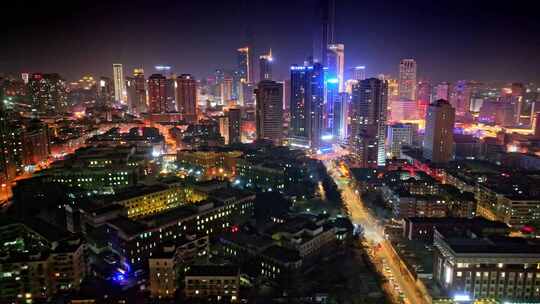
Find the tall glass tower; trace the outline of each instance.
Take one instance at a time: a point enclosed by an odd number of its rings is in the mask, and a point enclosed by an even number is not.
[[[290,130],[291,146],[295,147],[310,148],[317,149],[320,145],[320,141],[323,127],[324,101],[324,70],[322,64],[316,63],[309,66],[291,66],[291,102],[290,106],[291,118]]]

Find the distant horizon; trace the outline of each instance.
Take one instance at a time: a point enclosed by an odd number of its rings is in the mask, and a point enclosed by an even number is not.
[[[236,65],[236,49],[252,41],[254,59],[271,48],[275,59],[274,77],[279,80],[288,79],[288,67],[293,64],[301,64],[312,52],[316,5],[317,1],[303,0],[252,1],[242,0],[212,3],[210,9],[207,4],[189,1],[158,3],[136,1],[111,3],[99,0],[90,6],[83,3],[71,3],[67,14],[63,3],[42,3],[30,1],[0,3],[4,11],[14,16],[25,16],[24,20],[10,20],[9,16],[0,21],[0,26],[11,29],[6,33],[5,43],[0,50],[0,74],[19,74],[23,72],[58,73],[71,82],[88,73],[97,77],[112,75],[112,63],[123,63],[125,76],[131,75],[133,68],[142,66],[147,74],[152,74],[154,65],[163,64],[171,65],[177,74],[187,73],[195,75],[197,79],[210,76],[215,68],[233,69]],[[342,1],[336,0],[335,42],[345,44],[345,64],[347,68],[362,65],[367,66],[367,77],[386,73],[396,77],[400,58],[414,58],[418,64],[418,80],[437,81],[477,80],[481,82],[540,82],[540,22],[535,11],[501,1],[492,1],[488,3],[457,1],[449,3],[434,3],[422,0],[404,3]]]

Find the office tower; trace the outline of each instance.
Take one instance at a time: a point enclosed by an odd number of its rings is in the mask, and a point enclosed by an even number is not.
[[[197,119],[197,83],[195,79],[192,75],[188,74],[181,74],[177,79],[177,109],[182,115],[185,121],[190,122],[195,122]]]
[[[338,92],[345,92],[344,73],[344,44],[329,44],[327,51],[327,61],[328,73],[331,78],[337,78],[339,82],[338,85]]]
[[[256,91],[255,89],[256,101],[256,135],[258,140],[265,139],[272,140],[275,145],[281,145],[283,136],[283,108],[282,104],[283,100],[283,85],[274,81],[264,80],[259,82]]]
[[[141,67],[137,69],[134,69],[133,76],[134,74],[134,87],[136,95],[135,108],[135,113],[139,114],[143,113],[147,111],[147,100],[146,85],[146,81],[144,75],[144,71]]]
[[[229,76],[225,76],[220,86],[220,92],[222,104],[225,104],[232,100],[233,84],[233,78]]]
[[[417,105],[418,119],[425,119],[427,108],[431,101],[432,88],[430,83],[426,81],[420,81],[417,86],[417,101],[416,99]]]
[[[272,63],[273,61],[272,50],[270,49],[268,54],[261,55],[259,58],[260,81],[267,80],[272,80]]]
[[[399,98],[401,99],[416,100],[416,91],[417,65],[414,59],[403,59],[400,61],[399,74]]]
[[[334,124],[333,133],[334,137],[341,141],[345,140],[347,138],[348,118],[349,114],[348,111],[350,100],[350,95],[345,92],[340,93],[335,101],[333,108],[334,112]]]
[[[455,119],[455,110],[448,101],[440,99],[429,105],[426,118],[426,124],[423,145],[423,157],[429,160],[433,163],[446,163],[453,159],[453,147],[454,143],[453,136],[453,131]]]
[[[251,83],[253,74],[252,71],[252,67],[250,49],[248,46],[237,49],[238,55],[238,71],[241,83]]]
[[[335,9],[335,0],[319,0],[319,3],[316,14],[316,26],[314,30],[313,51],[312,58],[314,62],[320,63],[324,66],[327,66],[327,55],[328,45],[334,43]]]
[[[366,67],[364,66],[357,66],[353,68],[352,69],[352,79],[359,81],[364,80],[366,77]]]
[[[227,112],[228,132],[229,140],[229,144],[241,143],[241,110],[238,108],[230,108]]]
[[[358,153],[360,166],[365,167],[369,167],[384,166],[386,159],[385,145],[386,133],[387,109],[388,86],[386,81],[375,78],[370,78],[359,82],[353,89],[352,99],[353,117],[351,136],[353,148]]]
[[[97,89],[97,102],[98,106],[109,106],[112,102],[114,92],[113,91],[113,85],[111,79],[107,77],[102,76],[99,81]]]
[[[56,113],[64,111],[67,106],[67,98],[66,83],[64,79],[62,79],[60,75],[55,73],[49,74],[33,73],[29,80],[29,91],[31,98],[33,108],[39,112],[51,112]]]
[[[167,80],[166,77],[160,74],[152,74],[148,80],[148,93],[149,107],[150,113],[165,113],[167,109],[166,98],[166,84]]]
[[[412,124],[406,124],[396,123],[398,124],[388,125],[388,151],[391,158],[401,158],[401,150],[403,146],[409,146],[413,144],[417,129],[416,125]]]
[[[123,70],[122,64],[121,64],[115,63],[117,64],[113,64],[113,69],[114,91],[114,97],[116,102],[119,102],[124,103],[124,95],[125,89],[124,85],[125,85],[124,81]]]
[[[291,139],[291,146],[306,148],[318,148],[320,144],[320,139],[322,134],[323,124],[324,90],[324,72],[323,67],[319,62],[311,66],[291,66],[291,102],[290,106],[291,120],[289,127]]]
[[[447,82],[442,82],[437,85],[435,89],[435,95],[434,99],[437,100],[441,99],[445,100],[449,100],[450,94],[450,84]]]

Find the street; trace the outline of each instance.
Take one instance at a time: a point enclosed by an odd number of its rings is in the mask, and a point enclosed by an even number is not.
[[[370,250],[372,254],[369,254],[370,258],[375,265],[381,265],[384,267],[377,267],[380,271],[388,280],[390,284],[384,288],[387,292],[390,291],[390,295],[399,304],[399,294],[404,295],[403,302],[416,304],[427,303],[427,302],[413,281],[407,276],[401,274],[400,260],[392,252],[391,244],[385,240],[384,235],[383,228],[379,221],[370,214],[360,196],[349,183],[350,178],[342,177],[342,174],[333,161],[327,160],[324,163],[330,176],[333,178],[341,192],[343,201],[348,210],[351,221],[355,224],[361,225],[364,229],[364,237],[371,246]]]

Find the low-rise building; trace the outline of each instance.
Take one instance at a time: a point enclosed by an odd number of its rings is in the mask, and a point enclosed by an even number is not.
[[[460,227],[464,229],[469,229],[477,234],[485,236],[492,235],[508,235],[510,229],[507,225],[501,222],[491,221],[481,217],[469,218],[459,218],[453,217],[437,218],[415,217],[412,217],[403,219],[403,237],[409,240],[420,240],[428,242],[433,242],[434,229],[449,229],[455,227]]]
[[[0,249],[0,302],[5,303],[24,301],[28,302],[49,300],[52,296],[59,292],[67,292],[77,290],[87,273],[87,267],[85,255],[85,244],[81,239],[66,231],[60,230],[36,219],[33,223],[13,222],[5,222],[0,228],[0,240],[3,245]]]
[[[540,261],[540,244],[539,240],[514,237],[495,236],[487,237],[478,237],[472,232],[464,230],[461,234],[453,230],[448,232],[436,230],[434,236],[435,249],[434,256],[434,280],[450,295],[461,295],[470,299],[491,298],[503,301],[516,302],[516,301],[531,302],[540,300],[540,270],[538,266]]]
[[[171,298],[175,296],[179,281],[183,274],[185,269],[196,260],[207,256],[209,252],[209,241],[208,236],[199,237],[195,235],[189,235],[168,244],[163,245],[162,249],[148,259],[149,271],[149,286],[151,297],[156,298]]]
[[[218,300],[225,300],[235,302],[239,300],[238,296],[240,284],[240,277],[239,268],[235,266],[221,265],[193,265],[187,270],[184,281],[185,283],[185,296],[189,298],[211,299]]]

